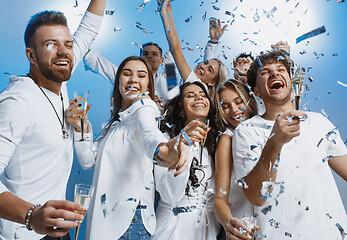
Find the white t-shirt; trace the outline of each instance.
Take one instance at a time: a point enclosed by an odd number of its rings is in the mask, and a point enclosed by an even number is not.
[[[286,239],[290,236],[294,239],[332,239],[342,239],[338,226],[346,230],[347,226],[346,213],[330,168],[326,159],[329,155],[338,156],[347,154],[346,148],[338,132],[331,122],[318,113],[307,112],[308,119],[300,123],[300,135],[283,146],[279,159],[276,163],[277,179],[271,195],[262,207],[253,206],[257,216],[257,223],[261,228],[256,234],[259,239]],[[237,179],[247,176],[257,163],[263,148],[271,132],[274,121],[267,121],[258,115],[240,124],[235,130],[233,137],[233,156]]]
[[[234,164],[233,162],[232,167],[231,173],[230,188],[229,197],[230,209],[233,216],[234,217],[241,219],[243,217],[248,216],[252,216],[254,213],[253,206],[254,205],[250,204],[243,191],[236,182],[237,179]],[[231,137],[233,136],[233,132],[231,129],[227,128],[225,132],[223,134],[227,135]]]

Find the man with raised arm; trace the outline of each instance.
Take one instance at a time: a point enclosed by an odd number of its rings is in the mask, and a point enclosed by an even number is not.
[[[106,0],[92,0],[78,29],[72,37],[67,25],[67,20],[61,12],[51,11],[45,11],[35,14],[28,23],[24,36],[27,57],[30,63],[30,69],[27,76],[11,76],[11,81],[9,85],[0,95],[0,172],[2,179],[0,186],[0,239],[36,240],[41,239],[70,239],[68,233],[69,229],[77,226],[76,220],[82,220],[83,216],[74,212],[84,210],[81,205],[65,200],[66,187],[71,170],[73,158],[73,126],[68,123],[64,112],[69,104],[66,85],[67,81],[97,35],[102,21]]]
[[[290,61],[282,51],[273,51],[259,55],[251,65],[247,75],[248,83],[256,95],[261,97],[267,110],[262,116],[258,115],[242,123],[235,129],[233,137],[233,153],[236,176],[249,202],[253,204],[256,224],[262,228],[256,233],[258,239],[326,239],[344,239],[347,223],[346,213],[330,168],[347,181],[347,150],[335,126],[327,119],[318,113],[296,110],[292,101],[292,86],[290,76]]]

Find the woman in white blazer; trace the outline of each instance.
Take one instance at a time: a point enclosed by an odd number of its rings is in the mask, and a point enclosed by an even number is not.
[[[93,184],[95,188],[95,194],[88,211],[87,231],[86,238],[94,240],[102,239],[106,240],[123,239],[150,239],[155,230],[156,224],[153,205],[154,197],[153,161],[176,169],[175,174],[179,174],[184,170],[186,157],[189,151],[180,140],[178,155],[174,148],[175,140],[169,142],[158,128],[158,118],[160,114],[156,104],[153,100],[154,95],[153,78],[150,67],[143,58],[133,56],[126,59],[119,66],[112,96],[114,108],[109,122],[104,129],[102,136],[94,145],[90,142],[85,141],[79,142],[80,137],[76,137],[76,153],[78,158],[86,168],[95,165]]]

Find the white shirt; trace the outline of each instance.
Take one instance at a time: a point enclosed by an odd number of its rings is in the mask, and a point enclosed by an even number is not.
[[[66,128],[70,135],[68,139],[63,139],[60,123],[52,107],[47,99],[31,78],[12,76],[10,84],[0,95],[0,174],[3,174],[0,186],[0,193],[8,191],[28,202],[44,204],[48,200],[56,199],[61,200],[65,199],[66,188],[72,165],[73,157],[73,127],[65,122]],[[73,38],[75,68],[78,64],[96,36],[101,24],[102,17],[87,12]],[[0,239],[40,239],[44,236],[27,230],[24,225],[8,221],[0,218]],[[60,96],[44,88],[43,89],[52,102],[61,120],[62,118],[62,105]],[[67,92],[66,83],[63,83],[61,91],[64,101],[64,108],[68,108],[69,102]]]
[[[86,238],[94,240],[103,239],[117,239],[123,235],[130,225],[138,204],[145,205],[147,209],[141,209],[142,220],[146,229],[150,234],[154,233],[156,224],[154,212],[154,191],[153,166],[153,155],[159,143],[168,142],[158,128],[158,123],[155,119],[160,113],[154,101],[148,99],[144,99],[135,103],[126,110],[120,113],[120,122],[116,121],[105,137],[99,142],[96,151],[90,143],[86,142],[80,142],[75,148],[79,158],[83,162],[87,164],[96,162],[93,180],[93,184],[95,187],[95,196],[88,211],[87,230]],[[89,152],[85,153],[89,146]],[[84,145],[88,147],[80,146]]]
[[[200,164],[199,147],[197,143],[196,145],[190,152],[189,160],[192,164],[180,175],[174,178],[174,172],[159,166],[155,166],[154,170],[157,190],[160,194],[161,199],[158,207],[156,211],[157,219],[157,227],[153,239],[170,239],[195,240],[216,239],[220,228],[219,223],[214,213],[213,206],[214,178],[212,172],[212,159],[208,154],[207,149],[203,149],[203,158],[201,166]],[[195,169],[194,174],[197,179],[195,186],[189,178],[192,166]],[[187,195],[187,190],[189,195]]]
[[[234,163],[232,165],[231,175],[230,186],[229,197],[230,209],[233,217],[235,217],[241,219],[246,216],[252,216],[254,213],[253,206],[248,200],[244,193],[242,188],[236,183],[237,178],[236,177],[236,173]],[[225,134],[231,137],[233,136],[233,132],[231,129],[227,128],[225,132],[222,134]]]
[[[343,239],[336,224],[340,224],[346,232],[347,226],[347,219],[345,210],[343,205],[330,168],[327,161],[323,161],[328,155],[339,156],[347,154],[347,150],[341,139],[340,135],[331,122],[318,113],[306,112],[308,119],[300,123],[300,134],[282,147],[278,164],[276,184],[270,196],[262,207],[254,206],[255,213],[258,214],[257,223],[261,228],[256,234],[261,239],[287,239],[290,235],[295,239],[330,239]],[[238,125],[234,132],[233,139],[233,151],[234,163],[238,180],[247,175],[257,163],[262,150],[271,132],[274,121],[265,120],[258,115]]]

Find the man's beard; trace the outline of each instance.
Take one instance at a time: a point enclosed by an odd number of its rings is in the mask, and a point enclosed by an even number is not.
[[[67,69],[61,69],[55,68],[47,62],[41,63],[40,59],[37,59],[37,65],[39,70],[43,76],[49,80],[59,83],[69,80],[71,76],[72,68],[71,63],[69,64],[69,68]]]

